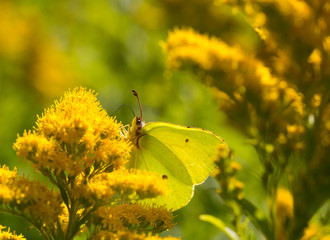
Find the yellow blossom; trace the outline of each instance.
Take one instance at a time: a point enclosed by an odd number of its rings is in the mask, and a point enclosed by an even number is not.
[[[7,185],[3,184],[0,184],[0,202],[8,203],[8,202],[12,201],[14,197],[14,193],[12,189]]]
[[[0,184],[7,184],[12,181],[12,179],[17,177],[17,171],[16,167],[13,171],[9,170],[9,169],[6,165],[2,165],[0,169]]]
[[[235,69],[236,67],[236,63],[242,58],[242,54],[239,49],[231,48],[223,42],[215,38],[209,38],[206,36],[201,35],[197,33],[191,29],[175,29],[169,36],[167,42],[163,45],[164,49],[168,54],[167,61],[170,68],[179,68],[182,63],[182,60],[189,60],[193,62],[191,63],[196,63],[206,70],[208,70],[219,67],[220,61],[222,65],[228,65],[228,67]]]
[[[237,162],[232,162],[231,161],[230,166],[234,171],[239,171],[241,169],[241,165]]]
[[[90,198],[97,197],[97,199],[101,199],[106,202],[111,201],[115,194],[119,194],[121,201],[130,199],[132,200],[137,199],[152,198],[157,196],[162,195],[167,193],[167,188],[166,184],[161,177],[151,173],[144,171],[138,171],[119,170],[109,173],[104,173],[97,175],[92,179],[88,185],[88,190],[85,194]]]
[[[330,36],[326,36],[323,41],[323,46],[324,50],[328,53],[329,56],[330,54]]]
[[[25,215],[28,215],[36,219],[42,223],[49,223],[54,221],[61,212],[60,203],[61,205],[61,199],[59,194],[49,190],[47,186],[42,185],[37,181],[31,181],[23,177],[18,177],[16,169],[13,171],[8,170],[7,166],[2,166],[0,170],[0,178],[2,181],[0,184],[0,202],[2,202],[8,206],[16,206],[19,212],[24,210]],[[6,180],[3,179],[7,176]]]
[[[309,57],[307,61],[308,61],[308,63],[312,64],[314,68],[315,71],[318,72],[320,71],[320,69],[322,62],[322,55],[320,50],[316,48],[316,49],[313,50]]]
[[[312,64],[319,65],[321,64],[322,60],[321,53],[319,49],[314,49],[310,55],[308,59],[308,62]]]
[[[256,102],[263,102],[263,109],[270,109],[286,107],[300,115],[304,114],[304,106],[301,95],[294,89],[283,83],[284,81],[273,75],[268,67],[264,66],[262,62],[257,59],[245,55],[242,51],[235,47],[231,47],[222,41],[218,39],[199,34],[191,29],[176,29],[168,35],[168,39],[164,47],[167,54],[167,60],[169,67],[174,69],[181,68],[184,63],[191,63],[195,64],[206,71],[212,73],[218,71],[227,73],[228,79],[213,81],[212,85],[214,85],[228,94],[233,92],[243,96],[247,95],[251,96]],[[280,99],[283,99],[283,103],[279,105]]]
[[[168,69],[179,70],[190,68],[211,87],[221,110],[226,114],[229,123],[237,127],[246,136],[257,152],[263,169],[261,180],[267,194],[269,219],[263,227],[257,212],[261,209],[256,205],[257,210],[252,212],[250,220],[257,221],[256,227],[260,229],[267,239],[298,239],[310,219],[316,220],[320,207],[329,199],[328,162],[330,139],[329,67],[330,40],[329,23],[330,3],[322,1],[286,0],[251,0],[243,1],[234,0],[230,1],[213,1],[217,6],[228,2],[232,7],[232,12],[236,14],[240,12],[255,31],[258,42],[252,55],[250,49],[244,50],[244,45],[237,47],[230,38],[225,38],[228,44],[219,38],[211,37],[207,33],[202,35],[191,29],[175,29],[169,33],[167,42],[163,44],[167,57]],[[220,195],[230,208],[231,206],[236,219],[240,219],[242,213],[246,214],[251,209],[245,205],[247,199],[240,199],[243,186],[236,178],[238,168],[229,153],[220,152],[215,161],[218,167],[214,173],[221,190]],[[303,239],[329,239],[329,229],[322,226],[315,227],[310,224]],[[278,187],[279,183],[287,184],[292,191]],[[242,225],[238,222],[235,230],[240,231]],[[216,36],[227,36],[217,32],[211,32]],[[207,32],[205,28],[198,26],[197,29]]]
[[[22,234],[18,235],[15,234],[15,232],[11,233],[9,227],[7,231],[2,231],[7,227],[5,227],[1,225],[0,226],[0,239],[3,240],[26,240]]]
[[[287,232],[285,228],[285,224],[287,224],[287,221],[293,218],[293,197],[290,191],[284,188],[278,188],[277,190],[276,201],[276,205],[277,225],[277,238],[280,239],[286,239]]]
[[[281,13],[284,15],[289,17],[293,20],[295,25],[300,26],[304,23],[309,20],[312,14],[311,8],[309,6],[305,1],[299,0],[284,0],[280,1],[272,0],[258,0],[261,2],[271,3],[276,5]]]
[[[47,169],[50,171],[56,170],[64,171],[70,175],[78,175],[98,161],[103,166],[111,167],[116,169],[122,167],[125,163],[130,151],[130,144],[121,137],[120,132],[120,124],[116,122],[114,118],[108,116],[104,109],[102,109],[93,92],[84,88],[77,88],[72,91],[68,91],[60,101],[56,101],[55,104],[45,111],[38,119],[35,131],[24,132],[22,137],[18,137],[14,146],[18,156],[20,156],[32,162],[35,168],[42,170]]]
[[[34,218],[37,219],[42,223],[51,223],[61,214],[62,208],[60,207],[61,203],[61,196],[57,193],[48,189],[48,187],[40,184],[40,182],[36,181],[31,181],[22,177],[14,182],[12,186],[11,186],[15,193],[15,200],[19,208],[24,208],[24,212],[27,213]]]
[[[96,161],[105,162],[105,163],[111,160],[115,170],[121,167],[126,163],[126,159],[127,159],[129,155],[129,151],[128,151],[131,147],[131,146],[130,142],[123,139],[104,139],[103,141],[102,139],[100,146],[96,149],[94,151],[94,156]]]
[[[36,169],[44,168],[48,167],[52,169],[67,170],[69,167],[70,162],[67,155],[62,151],[58,144],[52,139],[47,139],[46,137],[39,135],[35,132],[30,132],[32,131],[27,132],[25,131],[22,137],[18,137],[14,145],[14,149],[16,150],[17,155],[31,161]]]
[[[157,235],[151,235],[151,233],[150,233],[147,235],[143,233],[138,233],[127,231],[119,231],[116,233],[115,233],[108,231],[103,230],[99,232],[96,235],[93,239],[98,240],[98,239],[103,240],[111,239],[116,240],[125,240],[129,239],[140,240],[178,240],[181,238],[171,237],[160,237]]]
[[[99,104],[94,93],[83,88],[77,88],[72,91],[68,91],[62,99],[49,108],[45,110],[42,116],[38,117],[37,126],[34,131],[24,131],[23,135],[18,137],[13,147],[19,156],[31,163],[34,168],[46,176],[55,187],[51,189],[35,180],[31,181],[24,177],[18,177],[16,170],[10,171],[4,165],[0,170],[0,202],[5,204],[8,209],[18,215],[22,215],[33,223],[44,237],[54,238],[65,235],[69,240],[82,232],[90,232],[90,226],[85,223],[96,217],[95,212],[99,213],[100,221],[93,222],[95,229],[99,229],[100,225],[108,227],[107,222],[115,220],[111,228],[112,234],[117,233],[119,229],[132,230],[126,224],[133,226],[136,230],[145,231],[151,230],[160,232],[173,226],[171,213],[164,208],[144,205],[132,204],[147,198],[153,198],[159,195],[167,193],[166,183],[162,177],[146,171],[129,171],[125,167],[132,145],[119,133],[122,125],[113,118],[108,116]],[[113,211],[110,216],[106,215],[109,211]],[[110,210],[105,210],[110,206]],[[117,215],[112,218],[112,214]]]
[[[15,180],[17,176],[17,172],[16,168],[12,171],[10,171],[8,167],[4,165],[0,167],[0,202],[7,203],[13,200],[15,196],[15,193],[11,186]]]
[[[282,219],[288,217],[292,218],[293,216],[293,198],[291,192],[284,188],[278,188],[277,191],[276,199],[276,203],[277,213],[280,219]]]
[[[160,207],[137,204],[123,203],[118,205],[110,207],[102,207],[97,210],[97,214],[102,224],[102,229],[111,231],[128,230],[128,229],[133,230],[141,231],[149,229],[155,232],[159,232],[163,231],[167,229],[173,228],[173,217],[171,213],[164,207]]]
[[[91,150],[97,144],[100,139],[107,138],[113,138],[119,136],[119,124],[114,119],[109,117],[105,111],[100,105],[96,98],[96,95],[90,90],[88,91],[84,88],[76,88],[72,91],[68,91],[60,101],[56,101],[55,104],[45,111],[42,115],[38,117],[37,126],[36,130],[41,134],[47,137],[54,137],[59,143],[74,144],[84,144],[86,149]]]
[[[323,226],[319,224],[315,223],[310,223],[304,232],[304,236],[300,239],[303,240],[329,240],[330,238],[330,227],[328,226]]]

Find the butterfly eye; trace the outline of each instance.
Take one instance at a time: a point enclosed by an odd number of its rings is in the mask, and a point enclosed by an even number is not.
[[[167,178],[168,180],[168,176],[166,175],[162,175],[162,179],[166,180]]]

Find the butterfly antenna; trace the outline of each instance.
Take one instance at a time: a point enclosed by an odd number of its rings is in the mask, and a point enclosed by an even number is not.
[[[112,116],[113,116],[123,108],[125,107],[129,107],[129,108],[131,111],[134,117],[135,115],[134,110],[132,108],[129,104],[124,104],[122,105],[109,115]]]
[[[140,99],[137,92],[134,90],[132,90],[133,93],[136,98],[137,98],[140,110],[140,117],[142,120],[142,109]]]

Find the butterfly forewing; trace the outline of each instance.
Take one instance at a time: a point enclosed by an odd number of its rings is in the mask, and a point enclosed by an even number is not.
[[[215,168],[214,160],[219,144],[224,144],[223,140],[212,132],[198,128],[190,128],[178,125],[160,122],[154,122],[146,124],[141,133],[154,137],[170,150],[173,153],[188,172],[193,184],[200,184],[206,179]]]

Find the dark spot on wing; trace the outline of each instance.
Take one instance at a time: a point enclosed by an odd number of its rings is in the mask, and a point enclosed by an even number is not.
[[[185,142],[188,142],[189,140],[190,139],[185,139]]]
[[[187,128],[190,128],[190,126],[187,126]]]
[[[162,179],[166,180],[167,178],[168,180],[168,176],[166,175],[162,175]]]

